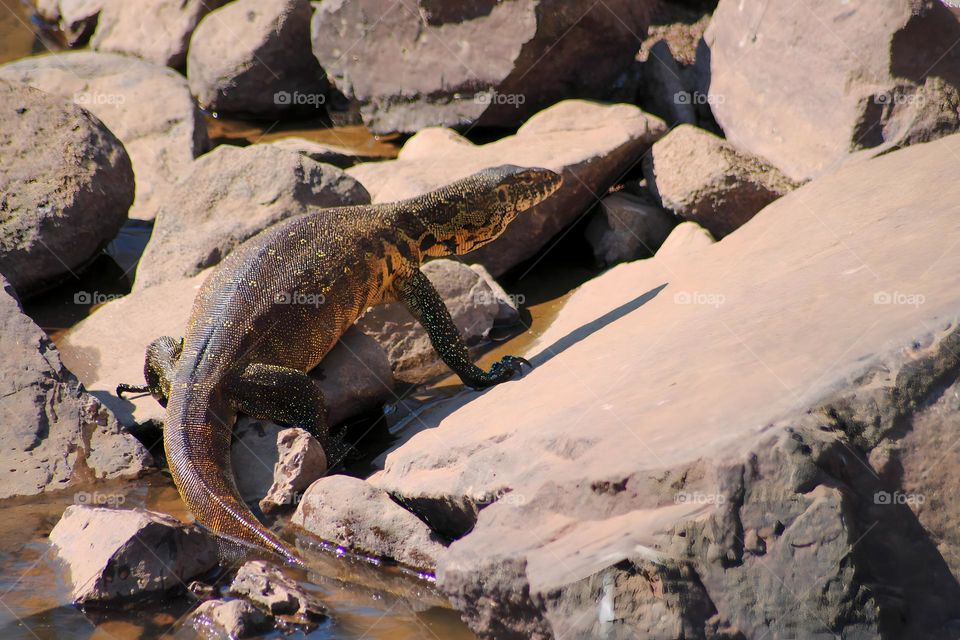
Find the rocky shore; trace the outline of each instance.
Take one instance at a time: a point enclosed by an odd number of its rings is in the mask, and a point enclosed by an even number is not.
[[[144,348],[157,336],[182,336],[197,292],[211,271],[242,242],[278,221],[325,208],[403,200],[496,165],[542,166],[564,175],[563,188],[518,219],[499,240],[459,259],[436,259],[423,265],[475,357],[510,352],[533,363],[523,377],[482,392],[458,389],[429,404],[415,400],[450,374],[413,317],[398,303],[371,308],[310,375],[328,401],[331,423],[355,443],[354,459],[333,458],[307,431],[241,415],[230,453],[243,500],[316,565],[304,573],[255,556],[155,508],[95,503],[69,506],[42,543],[75,604],[101,614],[182,602],[186,613],[167,630],[204,637],[253,637],[277,632],[354,638],[338,625],[340,600],[318,596],[349,561],[377,568],[351,576],[375,599],[389,593],[414,611],[453,609],[478,638],[954,638],[960,636],[960,476],[960,112],[960,10],[938,0],[778,5],[751,0],[607,2],[528,0],[465,3],[308,0],[150,2],[35,0],[37,16],[74,49],[0,64],[0,439],[0,507],[28,504],[164,473],[163,408],[150,396],[116,397],[117,384],[142,381]],[[29,305],[85,271],[130,223],[153,230],[123,296],[81,291],[94,311],[52,341]],[[395,160],[293,136],[233,146],[207,133],[210,117],[267,120],[263,128],[361,126],[398,144]],[[569,265],[587,273],[547,323],[530,313],[527,277]]]

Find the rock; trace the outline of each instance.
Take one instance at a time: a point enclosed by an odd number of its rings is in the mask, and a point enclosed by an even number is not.
[[[481,263],[496,277],[522,261],[534,255],[565,227],[580,217],[590,205],[639,160],[641,156],[666,130],[662,121],[627,104],[605,105],[570,99],[534,115],[513,135],[485,145],[475,145],[450,130],[433,128],[422,131],[407,141],[396,161],[360,164],[346,170],[369,190],[375,203],[390,202],[419,195],[486,168],[506,164],[543,167],[563,174],[564,185],[549,198],[514,221],[499,239],[465,257],[464,261]]]
[[[448,373],[449,369],[443,362],[432,345],[426,332],[401,302],[375,306],[358,320],[356,326],[368,336],[376,340],[386,353],[396,379],[405,383],[418,384]],[[439,259],[425,263],[421,269],[435,287],[445,303],[468,346],[476,345],[487,335],[498,317],[502,317],[501,305],[510,305],[501,288],[493,289],[482,274],[455,260]]]
[[[278,441],[285,428],[270,421],[257,419],[247,416],[240,416],[234,429],[231,450],[231,463],[235,473],[235,479],[241,498],[252,508],[265,498],[274,482],[274,468],[278,465],[280,458]]]
[[[163,193],[209,144],[206,126],[202,115],[194,103],[184,78],[172,70],[127,56],[83,51],[36,56],[0,66],[0,79],[22,82],[55,95],[70,99],[99,118],[123,144],[130,157],[136,180],[136,197],[129,217],[144,220],[152,220],[163,201]]]
[[[0,134],[0,223],[0,272],[21,295],[37,291],[80,269],[115,236],[125,220],[134,196],[134,181],[129,158],[119,140],[94,116],[71,103],[22,84],[0,81],[0,115],[7,124]]]
[[[59,20],[60,15],[59,10],[59,0],[33,0],[34,9],[37,14],[43,21],[55,23]]]
[[[159,598],[171,591],[184,590],[189,580],[217,566],[216,541],[197,527],[184,525],[170,516],[142,509],[113,509],[71,505],[50,533],[50,541],[59,556],[67,565],[74,604],[106,603],[150,596]]]
[[[327,81],[323,70],[312,53],[310,38],[311,6],[309,0],[236,0],[207,15],[196,29],[190,42],[187,71],[191,89],[201,105],[213,112],[236,113],[254,117],[325,116]]]
[[[736,234],[678,260],[649,259],[618,266],[578,289],[527,356],[536,367],[521,380],[434,405],[386,456],[384,469],[368,479],[429,521],[433,529],[460,536],[438,560],[437,583],[480,638],[567,637],[821,637],[826,619],[832,634],[855,637],[950,637],[949,626],[960,614],[954,558],[960,556],[952,527],[960,518],[959,503],[945,499],[929,504],[955,474],[945,444],[956,438],[955,410],[960,364],[960,255],[951,248],[960,230],[960,134],[849,165],[770,204]],[[746,531],[758,532],[747,549]]]
[[[90,46],[95,50],[133,55],[157,64],[182,69],[186,63],[188,46],[192,34],[203,17],[230,0],[186,0],[171,3],[167,0],[144,0],[134,3],[124,0],[103,0],[96,30],[91,39]]]
[[[676,226],[655,254],[658,259],[662,261],[685,259],[699,253],[716,242],[713,236],[705,229],[695,222],[687,221]]]
[[[182,336],[197,293],[209,272],[205,271],[192,278],[170,281],[106,303],[60,338],[59,343],[64,361],[77,375],[88,391],[113,411],[122,424],[129,426],[151,422],[162,423],[166,412],[150,395],[117,398],[115,390],[118,383],[142,383],[145,350],[150,342],[160,336]],[[312,372],[327,402],[331,424],[337,424],[345,419],[374,408],[388,398],[392,398],[393,381],[386,355],[376,342],[356,329],[350,329],[316,369]],[[258,484],[260,492],[254,503],[265,495],[272,482],[274,456],[265,465],[265,484]],[[276,451],[276,432],[269,445]]]
[[[709,230],[716,238],[721,238],[748,222],[758,211],[798,186],[777,170],[759,159],[740,152],[724,140],[708,132],[689,125],[680,125],[655,144],[643,163],[644,174],[651,191],[667,210],[686,220],[693,220]]]
[[[254,636],[271,629],[273,625],[259,609],[245,600],[229,600],[217,599],[204,602],[191,613],[186,623],[196,629],[202,636],[210,629],[214,638],[222,634],[229,638],[245,638]]]
[[[331,475],[318,480],[309,487],[292,518],[291,522],[320,538],[363,554],[392,559],[408,566],[431,573],[435,571],[437,560],[446,550],[443,543],[424,522],[392,500],[386,492],[373,487],[363,480],[343,475]]]
[[[350,2],[326,0],[317,4],[312,23],[313,51],[339,89],[359,102],[364,121],[375,133],[415,132],[432,125],[516,127],[536,112],[564,98],[629,99],[635,87],[634,60],[638,34],[645,31],[653,1],[608,0],[601,6],[581,0],[576,2],[548,0],[466,3],[424,1],[412,8],[402,4],[386,11],[377,0]]]
[[[787,3],[767,8],[764,4],[721,0],[704,37],[711,54],[710,102],[717,120],[733,145],[765,159],[794,180],[805,180],[832,171],[859,150],[872,155],[942,136],[960,128],[960,52],[953,46],[960,37],[960,20],[944,3],[901,0],[881,3],[859,0],[840,4],[827,0],[815,0],[798,14]],[[825,25],[829,25],[829,39],[822,38]]]
[[[267,143],[280,148],[302,154],[318,162],[329,164],[345,169],[361,162],[368,162],[382,160],[383,156],[366,155],[358,154],[355,149],[333,145],[325,144],[298,137],[289,137],[280,139]]]
[[[278,460],[273,469],[273,483],[267,494],[259,503],[263,513],[270,513],[286,507],[291,507],[298,503],[303,493],[311,483],[327,473],[327,457],[320,443],[307,431],[297,428],[282,430],[277,437]]]
[[[320,601],[282,573],[276,566],[263,561],[249,561],[242,566],[230,586],[230,593],[235,596],[246,598],[272,618],[278,619],[281,623],[313,627],[327,617],[326,609]]]
[[[597,211],[592,217],[585,231],[586,237],[592,248],[596,263],[602,267],[653,255],[668,236],[677,222],[674,216],[644,199],[627,193],[614,193],[603,198]]]
[[[336,167],[320,164],[298,154],[266,145],[255,145],[244,148],[222,145],[196,160],[171,191],[158,211],[154,231],[138,267],[134,289],[138,290],[172,279],[194,276],[203,269],[217,264],[236,246],[272,224],[317,208],[369,203],[369,197],[365,189]]]
[[[82,46],[88,42],[97,25],[99,16],[104,0],[59,0],[56,19],[67,42],[71,46]]]
[[[138,441],[123,430],[112,413],[84,390],[74,375],[64,367],[58,351],[45,333],[24,314],[9,284],[0,276],[0,383],[0,422],[3,426],[3,441],[0,447],[0,499],[18,496],[28,496],[74,487],[77,483],[97,479],[136,478],[152,466],[151,456]]]

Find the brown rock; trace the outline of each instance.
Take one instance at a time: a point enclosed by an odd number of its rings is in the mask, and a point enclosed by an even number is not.
[[[586,237],[592,248],[596,263],[602,267],[653,255],[666,239],[678,221],[674,216],[645,199],[626,193],[614,193],[603,198],[597,211],[592,217],[585,231]]]
[[[738,0],[721,0],[704,37],[711,53],[710,102],[716,117],[732,145],[765,159],[794,180],[805,180],[834,170],[858,150],[873,155],[945,135],[960,128],[960,53],[954,45],[960,37],[960,19],[942,2],[852,0],[845,3],[815,0],[796,13],[792,4],[745,3]]]
[[[186,623],[199,631],[202,635],[213,626],[215,635],[223,634],[230,638],[245,638],[257,635],[272,628],[272,623],[265,614],[247,600],[228,600],[217,599],[204,602],[191,613]]]
[[[151,457],[141,444],[121,428],[113,414],[84,390],[74,375],[62,365],[59,353],[46,334],[23,313],[11,288],[0,275],[0,383],[0,422],[3,426],[0,448],[0,499],[66,489],[81,481],[96,479],[136,478],[152,465]]]
[[[320,538],[363,554],[392,559],[402,564],[431,573],[435,571],[437,561],[446,550],[443,543],[424,522],[392,500],[387,493],[373,487],[363,480],[343,475],[333,475],[319,479],[308,488],[290,522]]]
[[[163,201],[164,191],[177,180],[182,172],[191,166],[195,157],[206,150],[209,142],[205,123],[182,76],[167,68],[127,56],[95,52],[79,51],[35,56],[0,66],[0,79],[23,82],[41,90],[73,101],[99,118],[122,143],[129,154],[136,180],[136,198],[130,213],[131,218],[152,220]]]
[[[426,129],[411,138],[404,146],[397,160],[356,165],[347,171],[369,190],[374,202],[390,202],[419,195],[485,168],[505,164],[543,167],[563,174],[564,185],[549,198],[514,221],[500,239],[464,257],[465,262],[480,262],[496,277],[523,260],[532,256],[549,242],[552,237],[584,213],[609,186],[632,168],[649,146],[666,131],[662,121],[626,104],[604,105],[569,99],[532,116],[516,134],[485,145],[474,145],[454,132],[443,129]]]
[[[134,196],[134,180],[129,158],[119,140],[94,116],[70,102],[50,95],[23,84],[0,81],[0,116],[6,124],[0,134],[0,223],[0,271],[22,296],[52,284],[82,267],[115,236],[125,220]]]
[[[693,220],[709,230],[718,239],[735,230],[748,221],[762,208],[798,186],[774,168],[758,159],[741,152],[722,139],[708,132],[689,125],[680,125],[655,144],[643,164],[645,177],[651,191],[664,207],[682,219]]]
[[[217,565],[216,541],[196,527],[184,525],[170,516],[141,509],[125,510],[87,507],[74,505],[67,508],[59,522],[50,533],[50,540],[58,555],[68,566],[73,601],[78,604],[103,603],[149,596],[159,598],[171,591],[185,590],[187,582]]]
[[[274,467],[273,476],[273,483],[265,497],[258,502],[263,513],[270,513],[282,508],[294,506],[311,483],[327,473],[327,457],[320,443],[304,429],[292,428],[281,431],[277,437],[278,460]]]
[[[249,561],[242,566],[230,586],[230,593],[247,599],[272,618],[278,619],[281,623],[312,627],[327,617],[324,605],[295,582],[286,576],[275,566],[263,561]]]

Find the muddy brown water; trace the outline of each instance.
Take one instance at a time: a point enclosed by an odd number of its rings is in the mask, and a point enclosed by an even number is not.
[[[139,482],[99,484],[32,499],[8,501],[0,505],[0,638],[34,639],[83,638],[126,640],[166,637],[193,638],[196,632],[180,624],[198,602],[187,595],[172,597],[162,603],[85,611],[71,605],[65,573],[47,541],[49,533],[67,506],[79,503],[125,508],[143,507],[191,521],[167,473],[157,472]],[[474,637],[429,581],[361,558],[350,557],[330,550],[310,552],[312,568],[303,584],[318,594],[331,610],[331,620],[303,637],[315,639],[419,639],[466,640]],[[55,339],[101,305],[129,292],[136,262],[151,233],[150,224],[131,221],[112,244],[84,270],[49,291],[24,301],[26,312]],[[520,354],[550,325],[571,290],[596,273],[587,266],[571,266],[570,261],[555,258],[565,250],[562,244],[551,257],[505,281],[509,292],[517,296],[525,309],[522,325],[497,332],[478,362],[486,367],[507,353]],[[250,144],[292,135],[352,149],[361,155],[395,157],[399,140],[374,136],[363,127],[327,127],[315,122],[281,123],[244,122],[208,116],[209,133],[214,144]],[[0,0],[0,63],[59,48],[58,36],[45,32],[24,0]],[[413,390],[387,408],[390,435],[399,438],[407,421],[402,418],[463,390],[455,376],[425,388]],[[362,476],[362,468],[350,472]]]

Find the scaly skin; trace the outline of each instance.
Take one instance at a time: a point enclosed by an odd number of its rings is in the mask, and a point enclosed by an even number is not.
[[[509,380],[525,361],[508,355],[486,372],[472,364],[463,340],[440,296],[418,268],[425,257],[467,253],[497,238],[518,214],[542,201],[560,187],[562,177],[548,170],[504,166],[488,169],[420,197],[396,203],[327,209],[287,220],[262,231],[232,252],[206,281],[196,299],[183,341],[162,337],[149,346],[145,368],[146,386],[122,385],[116,391],[150,391],[167,409],[163,438],[169,466],[180,495],[199,522],[217,534],[273,552],[298,565],[303,561],[260,523],[239,497],[230,462],[231,430],[238,412],[306,428],[329,450],[331,446],[323,397],[308,375],[368,306],[400,299],[425,328],[434,347],[447,365],[469,386],[479,389]]]

